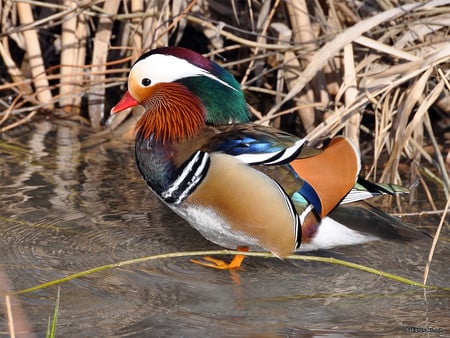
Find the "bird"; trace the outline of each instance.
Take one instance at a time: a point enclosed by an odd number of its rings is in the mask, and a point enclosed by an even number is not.
[[[422,238],[423,233],[365,201],[378,195],[395,195],[407,193],[409,189],[393,184],[371,182],[360,176],[361,160],[359,151],[346,136],[334,136],[321,147],[310,147],[307,140],[272,127],[251,122],[249,109],[239,83],[231,73],[213,61],[192,50],[175,46],[154,48],[140,56],[131,67],[125,93],[111,111],[111,116],[134,106],[142,106],[144,112],[135,125],[135,157],[138,170],[148,186],[161,201],[210,241],[222,247],[240,251],[257,250],[269,251],[281,259],[295,252],[328,249],[343,245],[360,244],[379,239],[410,240]],[[239,269],[245,256],[237,254],[229,263],[209,256],[192,262],[219,269]]]

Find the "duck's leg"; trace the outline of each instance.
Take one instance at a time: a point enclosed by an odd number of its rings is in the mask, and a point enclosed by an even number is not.
[[[197,264],[207,267],[224,270],[228,270],[239,269],[241,266],[241,264],[245,257],[245,255],[235,255],[229,264],[225,261],[208,256],[203,257],[203,260],[191,259],[190,261]],[[238,247],[237,250],[238,251],[246,252],[250,249],[247,247]]]

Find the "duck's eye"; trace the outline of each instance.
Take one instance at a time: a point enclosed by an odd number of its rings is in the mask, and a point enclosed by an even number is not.
[[[151,84],[151,80],[148,78],[143,78],[141,82],[142,85],[146,87],[150,85]]]

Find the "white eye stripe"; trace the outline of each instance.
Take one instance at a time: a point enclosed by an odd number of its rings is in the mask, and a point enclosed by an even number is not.
[[[130,73],[130,78],[138,79],[139,86],[145,87],[142,82],[144,78],[148,78],[152,84],[173,82],[183,78],[197,76],[206,76],[234,90],[237,90],[227,83],[206,70],[196,66],[183,59],[171,55],[153,54],[146,58],[142,59],[133,66]]]

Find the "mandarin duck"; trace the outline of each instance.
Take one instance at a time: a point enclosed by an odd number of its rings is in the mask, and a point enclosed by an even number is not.
[[[321,149],[309,147],[306,140],[270,127],[249,123],[250,116],[244,96],[236,79],[222,67],[197,53],[180,47],[166,47],[152,50],[142,55],[131,68],[128,79],[128,90],[111,111],[112,115],[140,104],[145,111],[136,124],[135,155],[138,169],[149,187],[164,203],[196,229],[207,239],[223,247],[245,251],[256,248],[266,250],[281,258],[297,251],[327,249],[342,245],[358,244],[381,238],[412,239],[421,237],[422,233],[404,224],[399,220],[364,202],[368,198],[379,195],[405,193],[406,189],[396,185],[371,183],[358,176],[361,167],[359,152],[346,137],[337,136]],[[229,264],[207,256],[197,263],[222,269],[238,268],[244,256],[237,254]]]

